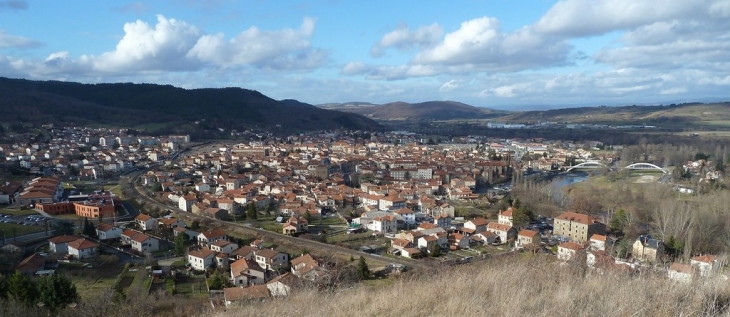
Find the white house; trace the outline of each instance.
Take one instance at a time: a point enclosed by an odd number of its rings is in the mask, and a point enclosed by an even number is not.
[[[216,241],[210,245],[211,250],[228,255],[229,255],[239,248],[238,244],[234,243],[224,240],[220,240]]]
[[[59,254],[68,254],[68,243],[74,241],[79,240],[79,237],[67,235],[63,235],[61,236],[57,236],[49,239],[49,251]]]
[[[187,195],[179,198],[178,203],[178,208],[188,212],[190,212],[197,199],[194,195],[190,194]]]
[[[499,211],[498,219],[498,223],[506,225],[513,226],[513,220],[512,222],[513,217],[512,215],[514,210],[512,206],[506,209],[508,210],[503,211]]]
[[[235,286],[245,287],[253,285],[260,285],[265,283],[266,270],[264,269],[255,261],[243,258],[234,262],[230,265],[231,271],[230,270],[232,284]]]
[[[222,240],[227,240],[226,234],[223,230],[219,229],[214,229],[216,230],[211,230],[202,232],[197,236],[198,243],[202,246],[210,247],[211,244],[217,241]]]
[[[719,262],[715,255],[705,255],[701,256],[697,256],[690,259],[690,265],[698,270],[700,277],[707,277],[714,271],[719,268]]]
[[[385,233],[396,233],[396,220],[393,216],[387,215],[386,216],[378,217],[374,218],[372,222],[368,225],[368,229],[378,232]]]
[[[206,248],[202,248],[204,249],[198,250],[190,251],[188,255],[188,262],[194,270],[203,271],[208,268],[213,266],[213,264],[215,261],[215,251]]]
[[[96,227],[96,232],[99,240],[120,239],[123,230],[110,224],[102,223]]]
[[[695,269],[691,265],[675,263],[672,263],[668,270],[668,278],[680,282],[687,283],[692,280],[695,273]]]
[[[415,212],[412,210],[408,208],[403,208],[396,210],[395,213],[400,215],[405,223],[412,225],[416,223],[416,221]]]
[[[570,241],[560,244],[558,247],[558,251],[557,258],[564,261],[569,261],[576,258],[576,256],[580,254],[585,248],[583,245]]]
[[[158,220],[155,218],[145,214],[139,214],[139,215],[135,217],[135,222],[142,231],[155,230],[157,230],[159,225],[158,224]]]
[[[140,233],[132,237],[131,241],[132,249],[140,253],[154,252],[159,250],[159,241],[155,238]]]
[[[590,237],[589,243],[590,242],[591,251],[592,250],[601,251],[605,251],[606,241],[606,235],[594,234]]]
[[[285,267],[288,263],[288,256],[286,253],[282,253],[272,249],[263,249],[261,250],[255,251],[255,261],[263,268],[267,270],[276,270],[280,268]]]
[[[68,243],[68,254],[73,256],[77,259],[83,259],[97,256],[98,254],[97,249],[98,251],[99,244],[87,239],[79,239]]]
[[[211,189],[209,184],[208,183],[198,182],[200,183],[196,183],[195,187],[198,192],[205,193],[210,192]]]

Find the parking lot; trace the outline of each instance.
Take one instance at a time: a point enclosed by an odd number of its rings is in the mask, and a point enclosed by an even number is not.
[[[47,218],[39,215],[27,215],[15,216],[8,214],[4,213],[0,213],[0,223],[14,224],[28,226],[44,226]]]

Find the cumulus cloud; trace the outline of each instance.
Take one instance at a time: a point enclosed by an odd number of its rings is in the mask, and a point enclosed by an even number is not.
[[[77,58],[72,57],[65,51],[52,53],[44,60],[39,60],[5,57],[2,66],[6,72],[25,70],[31,77],[55,76],[62,75],[91,78],[158,74],[162,72],[193,72],[207,69],[244,68],[256,68],[270,70],[285,70],[308,69],[319,67],[327,61],[330,52],[310,46],[310,39],[313,35],[315,23],[314,19],[306,18],[298,29],[262,30],[254,26],[229,39],[223,34],[207,34],[195,26],[183,21],[158,15],[156,23],[152,24],[139,20],[124,24],[124,34],[113,50],[97,55],[83,55]],[[0,32],[0,48],[14,47],[21,48],[33,47],[41,44],[29,39]]]
[[[275,69],[297,67],[301,65],[315,66],[326,58],[326,52],[319,50],[312,50],[310,40],[315,30],[315,20],[311,18],[305,18],[301,25],[298,29],[287,29],[272,31],[261,30],[256,27],[251,27],[227,41],[224,34],[205,35],[201,36],[185,56],[217,65],[228,66],[251,64],[263,67],[270,67]]]
[[[438,42],[443,35],[443,30],[442,26],[436,23],[419,27],[415,30],[411,31],[407,25],[402,25],[390,32],[385,34],[371,49],[370,54],[375,57],[379,57],[383,55],[385,50],[392,48],[403,50],[414,48],[421,48],[428,47]]]
[[[28,9],[28,5],[27,1],[21,0],[3,0],[5,1],[0,1],[0,11],[5,10],[24,10]]]
[[[42,44],[38,42],[24,37],[8,34],[1,30],[0,31],[0,49],[5,48],[33,48],[41,46]]]
[[[660,3],[650,0],[563,0],[556,4],[534,24],[535,32],[558,35],[566,37],[577,37],[598,35],[617,30],[630,29],[660,21],[674,19],[680,17],[696,16],[702,14],[706,7],[701,4],[709,2],[702,0],[691,1],[681,0],[665,0]]]

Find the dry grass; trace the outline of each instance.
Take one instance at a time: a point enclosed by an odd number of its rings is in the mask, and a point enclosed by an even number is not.
[[[511,259],[459,267],[437,274],[404,277],[389,285],[375,286],[361,285],[355,288],[334,293],[323,293],[312,291],[301,291],[287,298],[258,303],[251,303],[205,316],[441,316],[681,316],[707,316],[728,315],[726,309],[730,299],[730,286],[723,282],[697,282],[689,284],[674,283],[663,276],[630,276],[623,273],[598,275],[590,274],[584,277],[572,269],[548,262],[539,258],[523,260]]]

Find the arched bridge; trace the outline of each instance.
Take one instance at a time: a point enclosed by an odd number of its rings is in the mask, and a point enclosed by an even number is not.
[[[665,169],[653,164],[649,163],[634,163],[622,168],[624,169],[640,171],[660,171],[666,174],[669,172]],[[566,170],[567,173],[575,169],[595,169],[610,168],[610,167],[598,161],[588,161],[575,165]]]
[[[566,172],[569,172],[575,169],[598,169],[607,168],[609,167],[597,161],[587,161],[573,166],[569,168]]]
[[[625,169],[634,170],[639,170],[656,171],[660,171],[666,174],[669,173],[667,170],[656,165],[649,163],[635,163],[624,167]]]

